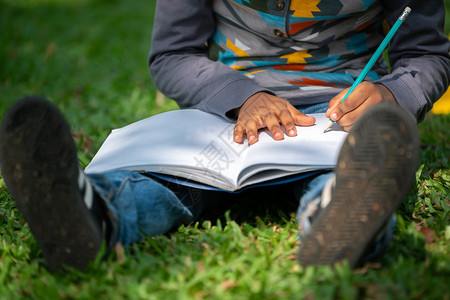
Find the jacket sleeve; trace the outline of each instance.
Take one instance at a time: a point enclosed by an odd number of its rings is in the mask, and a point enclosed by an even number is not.
[[[149,58],[149,65],[152,78],[158,89],[168,97],[175,100],[181,108],[196,108],[225,117],[227,112],[242,105],[248,97],[263,89],[250,79],[220,62],[213,61],[208,58],[207,42],[215,29],[215,22],[210,0],[191,0],[187,1],[171,0],[161,0],[157,2],[152,38],[152,43]]]
[[[413,1],[384,0],[383,4],[388,23],[392,26],[402,12],[408,2],[412,12],[398,30],[392,40],[388,51],[389,59],[392,69],[390,74],[381,78],[378,82],[384,84],[393,94],[400,105],[414,116],[419,122],[423,120],[427,111],[431,109],[434,102],[438,100],[446,90],[449,84],[450,76],[449,40],[443,33],[445,10],[443,0],[431,0],[425,1],[421,0]]]

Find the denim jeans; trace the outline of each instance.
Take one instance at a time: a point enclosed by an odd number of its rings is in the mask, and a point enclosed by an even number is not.
[[[182,224],[188,224],[196,221],[203,212],[212,207],[222,205],[234,195],[226,192],[202,190],[170,183],[162,183],[147,175],[136,172],[124,170],[119,170],[98,174],[88,174],[89,179],[96,192],[104,200],[109,211],[118,222],[118,242],[125,245],[141,240],[145,235],[152,236],[164,234]],[[327,173],[316,177],[312,180],[305,179],[301,184],[309,191],[303,197],[311,200],[316,195],[315,191],[321,189],[328,178]],[[285,186],[289,188],[298,184],[294,183]],[[315,186],[310,186],[308,182],[312,182]]]
[[[222,196],[227,192],[206,191],[164,182],[136,172],[123,170],[119,170],[100,174],[89,174],[88,176],[95,190],[105,202],[111,213],[118,222],[118,242],[125,245],[141,240],[145,235],[152,236],[163,234],[183,224],[188,224],[196,221],[203,211],[216,205],[220,205],[221,201],[225,201]],[[323,173],[292,184],[295,188],[293,194],[299,202],[298,216],[302,216],[306,209],[311,203],[316,206],[320,206],[322,190],[332,173]],[[371,256],[378,253],[390,241],[395,224],[394,218],[385,233],[380,236],[375,242]],[[299,107],[302,112],[307,113],[325,112],[328,106],[327,102]]]

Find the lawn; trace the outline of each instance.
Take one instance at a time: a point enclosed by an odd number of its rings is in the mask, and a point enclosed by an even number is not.
[[[96,299],[336,299],[374,298],[383,299],[450,299],[450,203],[449,199],[450,179],[449,159],[450,155],[450,115],[430,113],[419,127],[421,135],[421,161],[414,185],[397,213],[398,222],[394,239],[383,258],[354,271],[344,264],[336,267],[302,268],[296,262],[295,257],[298,247],[294,204],[255,203],[248,200],[225,211],[218,211],[198,223],[182,227],[168,235],[148,238],[124,251],[115,252],[106,262],[94,261],[84,272],[73,270],[65,274],[52,274],[47,270],[39,249],[17,209],[0,176],[0,299]],[[24,95],[35,94],[44,95],[59,106],[70,123],[78,145],[80,163],[86,166],[112,128],[116,128],[157,113],[178,108],[171,100],[156,101],[156,90],[149,75],[147,63],[155,1],[135,0],[0,0],[0,118],[13,102]]]

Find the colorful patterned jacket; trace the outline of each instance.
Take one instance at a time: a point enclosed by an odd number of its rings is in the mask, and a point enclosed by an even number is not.
[[[227,112],[242,105],[248,97],[259,91],[265,91],[289,100],[294,105],[328,101],[344,88],[351,85],[382,40],[388,27],[393,24],[406,6],[411,6],[412,12],[393,38],[389,48],[390,73],[385,60],[381,58],[365,79],[384,84],[393,94],[399,103],[420,121],[433,104],[448,88],[450,77],[449,41],[442,31],[445,12],[443,1],[436,0],[418,1],[390,0],[384,1],[368,0],[161,0],[157,3],[149,62],[152,78],[158,88],[169,97],[177,101],[181,108],[194,107],[226,117]]]

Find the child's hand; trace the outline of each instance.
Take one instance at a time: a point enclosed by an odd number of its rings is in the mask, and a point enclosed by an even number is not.
[[[352,93],[348,96],[344,102],[341,102],[348,90],[348,88],[341,92],[330,101],[328,109],[325,116],[338,123],[344,130],[348,131],[360,116],[369,108],[378,103],[387,101],[397,103],[392,93],[384,85],[365,81],[357,86]]]
[[[296,136],[297,132],[295,126],[312,126],[315,122],[315,118],[307,116],[299,111],[287,101],[283,99],[266,93],[260,92],[248,98],[246,102],[236,111],[238,118],[237,122],[234,128],[234,141],[238,143],[242,143],[246,134],[249,144],[255,144],[258,140],[258,130],[267,127],[275,140],[281,140],[285,137],[281,126],[283,126],[288,136]]]

